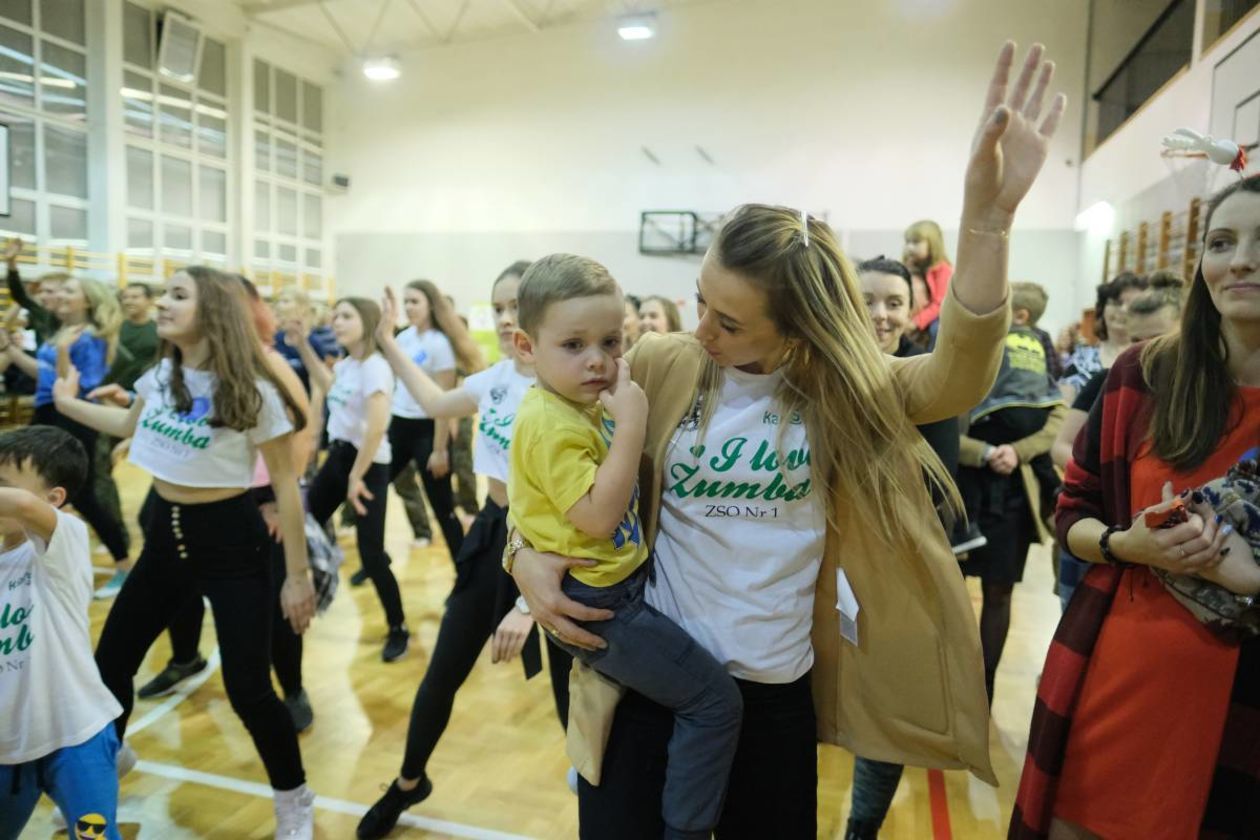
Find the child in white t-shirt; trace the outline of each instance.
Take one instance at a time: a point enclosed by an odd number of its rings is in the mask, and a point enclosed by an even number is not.
[[[120,838],[116,822],[118,783],[115,766],[119,743],[113,722],[123,709],[102,681],[93,657],[87,610],[93,596],[93,578],[86,525],[59,509],[87,475],[87,456],[81,444],[65,431],[51,426],[31,426],[0,435],[0,620],[0,790],[0,839],[17,838],[43,792],[53,798],[77,837]]]

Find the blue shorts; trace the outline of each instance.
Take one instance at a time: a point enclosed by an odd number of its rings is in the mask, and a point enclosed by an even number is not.
[[[120,840],[116,819],[119,786],[116,763],[119,741],[112,721],[94,736],[82,744],[57,750],[47,756],[18,765],[0,765],[0,840],[16,840],[33,812],[41,793],[47,793],[65,816],[70,837],[79,840],[97,839]]]

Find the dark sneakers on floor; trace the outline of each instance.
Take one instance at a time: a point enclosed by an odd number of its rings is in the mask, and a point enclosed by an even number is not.
[[[951,536],[951,545],[954,555],[958,556],[987,545],[987,539],[981,532],[977,524],[973,522],[967,524],[965,529],[960,525],[955,528]]]
[[[350,576],[350,582],[352,586],[357,587],[361,586],[369,580],[369,574],[362,567]]]
[[[308,696],[304,689],[299,689],[295,694],[285,697],[283,701],[293,721],[296,733],[302,733],[312,725],[314,716]]]
[[[152,680],[140,688],[137,693],[139,699],[147,699],[164,696],[172,692],[180,683],[203,670],[207,665],[206,660],[199,656],[193,661],[186,664],[179,664],[172,661]]]
[[[432,793],[432,785],[427,776],[422,778],[412,791],[403,791],[397,785],[397,779],[391,783],[385,793],[366,813],[357,826],[356,833],[357,840],[375,840],[386,837],[395,826],[403,811],[427,798]]]
[[[410,634],[406,627],[390,628],[382,654],[383,661],[392,662],[402,657],[407,652]]]

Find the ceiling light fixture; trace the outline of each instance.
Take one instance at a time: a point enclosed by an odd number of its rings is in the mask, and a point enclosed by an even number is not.
[[[651,13],[622,16],[618,21],[618,35],[624,40],[630,41],[651,39],[656,33],[656,15]]]
[[[365,59],[362,65],[362,72],[365,77],[374,81],[390,81],[398,79],[401,74],[401,68],[398,60],[391,56]]]

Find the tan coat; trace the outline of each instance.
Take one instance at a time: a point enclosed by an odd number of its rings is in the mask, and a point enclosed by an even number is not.
[[[815,659],[812,680],[819,739],[872,759],[928,767],[968,769],[987,783],[996,784],[988,749],[988,709],[979,639],[973,610],[948,541],[917,466],[909,463],[903,486],[912,488],[901,507],[908,540],[899,547],[877,528],[856,518],[853,505],[840,501],[837,529],[829,529],[815,598],[813,636]],[[905,434],[910,441],[917,425],[964,414],[983,399],[996,377],[1009,320],[1007,305],[983,317],[970,314],[951,293],[943,304],[937,349],[931,354],[905,358],[886,357],[906,406]],[[644,339],[632,354],[632,376],[645,390],[651,407],[640,474],[641,513],[650,546],[655,538],[662,488],[662,476],[668,444],[694,399],[704,352],[692,336],[675,334]],[[585,732],[607,733],[616,693],[589,694],[590,679],[576,678],[573,707]],[[840,638],[836,571],[842,567],[859,601],[858,647]],[[585,740],[593,754],[575,755],[572,736],[569,751],[579,769],[599,767],[603,745]]]

